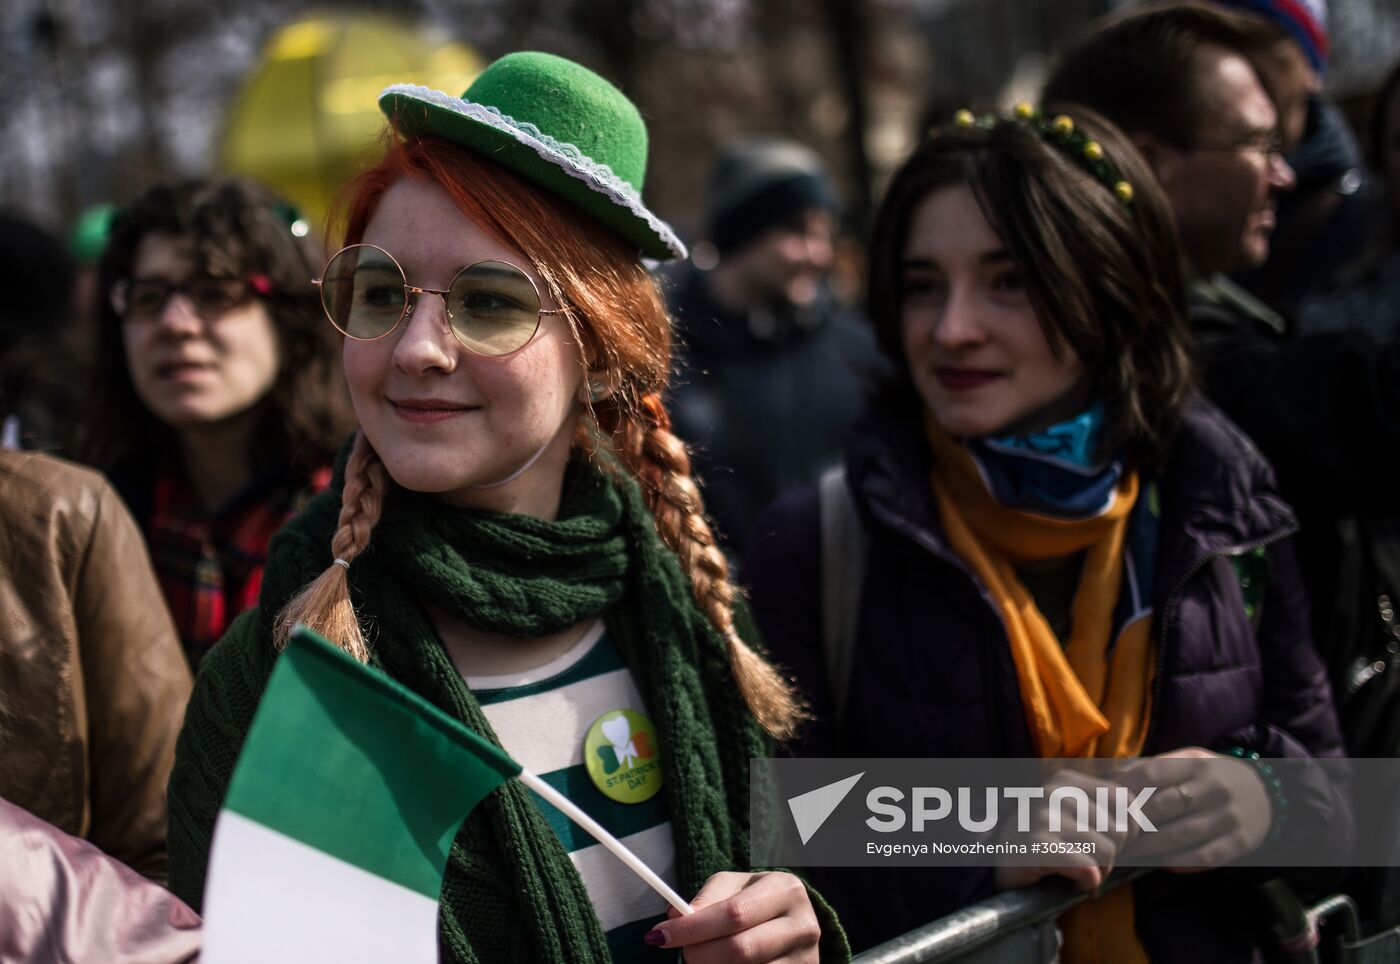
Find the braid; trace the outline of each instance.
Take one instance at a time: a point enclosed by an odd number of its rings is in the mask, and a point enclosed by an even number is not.
[[[290,600],[278,615],[274,627],[274,642],[279,649],[285,646],[293,627],[300,623],[332,641],[361,662],[368,662],[369,652],[349,595],[348,566],[335,562]],[[373,528],[379,519],[388,483],[385,467],[361,431],[356,437],[346,468],[338,526],[331,540],[332,557],[350,564],[368,547]]]
[[[727,643],[731,671],[748,706],[765,730],[778,739],[790,739],[805,713],[792,687],[780,674],[740,638],[733,624],[733,606],[738,593],[729,579],[728,563],[705,516],[700,492],[691,475],[690,459],[684,443],[670,431],[670,422],[659,394],[651,393],[640,399],[641,418],[617,418],[618,449],[623,459],[641,481],[661,539],[676,554],[691,583],[696,602]]]

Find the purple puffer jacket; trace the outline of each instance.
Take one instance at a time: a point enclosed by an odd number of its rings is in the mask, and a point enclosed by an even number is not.
[[[822,653],[819,507],[814,486],[785,496],[760,517],[743,570],[757,620],[775,660],[796,675],[818,718],[794,753],[813,756],[949,757],[1030,757],[1034,755],[1006,635],[989,595],[946,543],[931,491],[928,452],[919,424],[876,410],[863,419],[847,452],[847,477],[870,540],[843,733],[835,733]],[[1272,470],[1238,429],[1209,403],[1199,401],[1189,409],[1160,482],[1161,516],[1154,624],[1160,655],[1146,755],[1194,745],[1220,751],[1238,744],[1271,758],[1342,756],[1342,742],[1327,679],[1311,638],[1308,610],[1289,536],[1297,529],[1292,511],[1275,492]],[[1252,871],[1228,869],[1195,875],[1156,874],[1135,885],[1136,927],[1153,960],[1242,962],[1257,959],[1246,903]],[[958,869],[896,870],[847,868],[815,872],[814,882],[838,909],[855,949],[868,947],[992,894],[991,871]],[[1350,846],[1351,816],[1343,795],[1320,780],[1297,793],[1291,819],[1306,819],[1338,847]],[[1266,547],[1271,568],[1257,628],[1251,622],[1229,557]]]

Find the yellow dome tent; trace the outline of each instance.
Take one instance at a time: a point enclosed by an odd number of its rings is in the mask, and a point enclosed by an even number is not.
[[[379,91],[393,83],[417,83],[459,95],[485,65],[471,48],[397,19],[373,14],[311,14],[280,29],[273,37],[233,103],[218,155],[218,166],[224,173],[251,176],[286,196],[312,225],[320,227],[337,192],[365,163],[374,159],[384,120],[376,104]]]

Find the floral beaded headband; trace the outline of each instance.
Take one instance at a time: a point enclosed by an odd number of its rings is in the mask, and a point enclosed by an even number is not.
[[[1008,119],[1023,123],[1040,135],[1043,140],[1055,146],[1106,187],[1125,205],[1131,205],[1134,194],[1133,188],[1107,156],[1102,146],[1076,127],[1073,119],[1064,113],[1049,119],[1031,104],[1022,102],[1016,105],[1011,118],[988,114],[977,116],[965,108],[954,113],[953,122],[955,127],[991,129]]]

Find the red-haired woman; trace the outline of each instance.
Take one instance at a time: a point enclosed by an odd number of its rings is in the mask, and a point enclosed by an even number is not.
[[[819,922],[807,890],[792,874],[747,874],[748,760],[764,752],[764,732],[786,734],[797,713],[789,688],[735,633],[734,596],[680,441],[669,431],[662,399],[670,358],[670,320],[640,257],[674,258],[682,244],[640,202],[646,131],[633,105],[605,80],[572,63],[544,54],[515,54],[493,64],[460,99],[418,87],[391,87],[379,101],[404,138],[349,191],[346,247],[332,258],[320,283],[325,311],[345,337],[343,365],[362,431],[341,457],[331,488],[281,533],[268,566],[259,608],[237,622],[200,669],[171,784],[172,888],[199,907],[211,833],[236,755],[288,626],[299,619],[413,689],[560,786],[701,906],[694,915],[658,922],[666,907],[619,863],[599,856],[561,816],[511,784],[473,811],[453,845],[442,892],[441,939],[445,961],[660,959],[652,949],[685,947],[687,961],[813,961],[820,941],[839,957],[845,941],[835,923]],[[642,764],[659,760],[665,778],[622,792],[602,774]],[[625,754],[609,759],[599,729],[616,745],[626,720]]]

